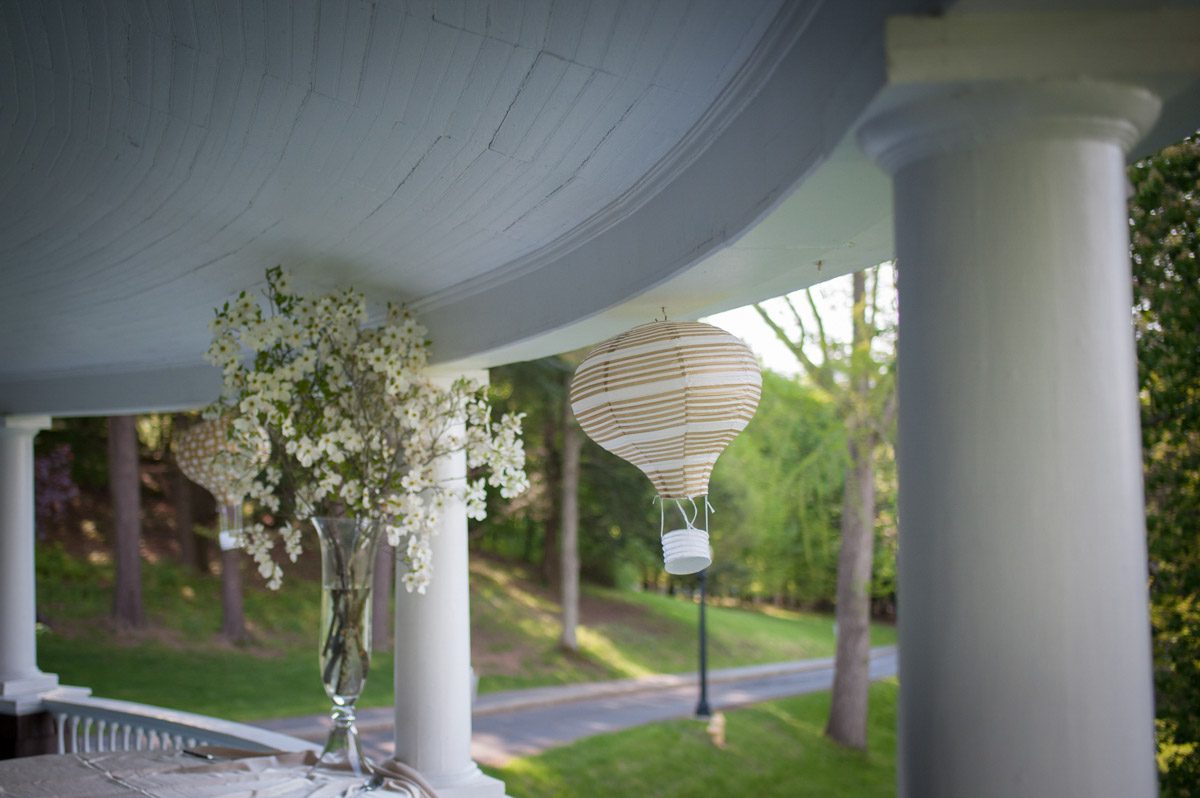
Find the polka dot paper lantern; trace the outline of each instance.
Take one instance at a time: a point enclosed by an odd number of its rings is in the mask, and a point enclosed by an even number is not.
[[[243,477],[234,468],[254,469],[248,458],[238,456],[236,448],[228,438],[228,419],[221,418],[202,422],[186,429],[176,437],[172,446],[179,469],[190,479],[212,493],[219,505],[220,545],[225,550],[238,547],[243,528],[242,509],[245,496],[239,487]]]

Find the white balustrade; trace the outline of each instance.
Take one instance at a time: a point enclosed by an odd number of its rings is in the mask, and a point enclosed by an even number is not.
[[[202,715],[125,701],[70,694],[56,696],[54,691],[43,696],[42,705],[53,717],[56,725],[58,753],[183,749],[205,744],[253,751],[318,751],[320,746],[301,739],[252,726]]]

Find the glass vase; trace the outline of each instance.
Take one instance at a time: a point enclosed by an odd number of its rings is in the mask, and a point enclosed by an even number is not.
[[[375,522],[351,518],[316,517],[311,519],[320,540],[322,559],[321,631],[319,642],[319,660],[324,688],[332,703],[333,728],[314,769],[353,773],[358,776],[374,774],[375,769],[363,754],[355,723],[355,703],[362,691],[369,671],[372,627],[372,586],[377,547],[381,539],[381,525]]]
[[[220,504],[218,517],[219,521],[219,536],[218,540],[221,551],[226,551],[240,548],[242,543],[243,525],[243,505],[241,499],[234,501],[224,501]]]

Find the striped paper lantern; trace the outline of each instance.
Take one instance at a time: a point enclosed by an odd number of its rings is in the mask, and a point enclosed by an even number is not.
[[[710,474],[719,455],[752,418],[761,394],[761,369],[752,352],[739,338],[714,326],[699,322],[657,321],[642,325],[601,343],[588,354],[577,369],[570,390],[571,407],[582,429],[597,444],[637,466],[648,476],[662,499],[688,499],[707,495]]]

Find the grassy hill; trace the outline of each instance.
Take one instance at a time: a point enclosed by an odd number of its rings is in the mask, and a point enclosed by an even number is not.
[[[483,691],[696,670],[698,607],[692,600],[656,594],[587,587],[581,599],[580,654],[567,657],[557,648],[559,607],[548,591],[509,566],[476,558],[471,565],[473,658]],[[832,616],[780,610],[772,607],[752,609],[710,605],[707,617],[710,667],[719,668],[834,655]],[[873,646],[895,643],[895,628],[878,624],[873,630]]]
[[[148,552],[142,568],[146,629],[119,633],[109,621],[113,567],[100,550],[71,552],[54,542],[38,548],[39,664],[45,670],[59,674],[64,683],[90,686],[96,695],[150,703],[239,720],[323,712],[329,707],[317,678],[316,645],[320,590],[311,561],[291,570],[280,592],[266,591],[252,574],[246,577],[246,617],[252,640],[236,647],[215,638],[220,625],[219,579],[198,574]],[[586,588],[581,606],[580,652],[568,656],[557,648],[558,607],[549,591],[516,566],[474,556],[471,568],[473,661],[485,691],[695,670],[697,608],[692,601],[662,595]],[[830,655],[833,651],[832,618],[822,615],[714,606],[709,613],[710,663],[713,668]],[[392,700],[391,657],[385,652],[376,655],[361,706],[388,705]],[[894,630],[883,625],[872,632],[875,645],[895,642]]]

